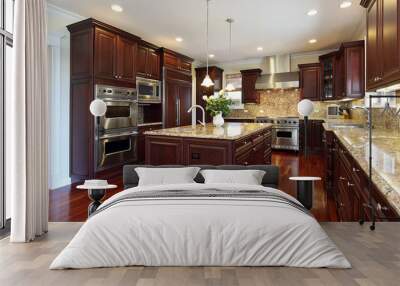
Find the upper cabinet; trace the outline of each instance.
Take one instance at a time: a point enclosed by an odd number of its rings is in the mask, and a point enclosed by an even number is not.
[[[365,46],[364,41],[356,41],[352,42],[343,43],[340,50],[340,54],[342,58],[341,63],[339,70],[343,77],[339,77],[340,81],[339,90],[337,97],[356,98],[364,97],[365,91]]]
[[[400,81],[400,42],[399,33],[400,15],[399,4],[400,0],[374,0],[370,1],[363,1],[362,4],[368,7],[367,14],[367,90],[372,91],[396,83]]]
[[[94,19],[89,19],[67,26],[71,34],[71,79],[94,77],[95,81],[110,84],[119,84],[131,86],[136,84],[136,57],[139,38],[133,35],[101,22]]]
[[[143,77],[153,79],[160,79],[160,55],[158,51],[158,48],[150,44],[143,42],[138,46],[137,59],[137,75]]]
[[[320,89],[320,81],[321,67],[320,63],[314,63],[310,64],[299,64],[300,76],[300,95],[301,99],[308,99],[314,101],[319,101],[321,92]]]
[[[191,73],[192,71],[192,65],[193,59],[164,48],[162,48],[162,66],[168,68],[177,70],[182,72]]]
[[[319,58],[321,67],[320,71],[321,79],[321,100],[331,100],[335,98],[336,94],[336,87],[335,80],[338,74],[337,70],[338,56],[338,52],[334,52],[324,55]]]
[[[137,42],[125,37],[98,27],[95,27],[95,47],[94,52],[95,56],[94,67],[95,76],[101,78],[135,83],[136,79],[136,72],[135,68],[136,64],[136,56]]]
[[[259,104],[260,102],[260,98],[255,88],[256,82],[259,76],[261,75],[262,71],[261,69],[252,69],[248,70],[242,70],[240,71],[242,75],[242,95],[243,103],[255,103]]]

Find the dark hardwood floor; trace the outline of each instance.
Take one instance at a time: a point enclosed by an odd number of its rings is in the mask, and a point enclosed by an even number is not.
[[[295,183],[289,180],[289,176],[318,176],[324,179],[324,158],[322,153],[311,154],[306,158],[300,153],[282,151],[278,152],[274,151],[272,158],[272,164],[280,167],[280,189],[294,196],[296,193],[296,187]],[[73,185],[50,191],[49,202],[49,220],[53,222],[84,221],[87,219],[87,207],[90,202],[86,190],[78,190]],[[324,190],[324,180],[316,182],[314,196],[314,200],[312,212],[319,221],[337,221],[335,202]],[[108,192],[106,198],[122,190],[122,178],[115,178],[108,181],[113,184],[117,184],[119,188]]]

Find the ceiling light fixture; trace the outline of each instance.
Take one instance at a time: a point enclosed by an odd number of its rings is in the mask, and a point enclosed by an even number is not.
[[[111,9],[116,12],[122,12],[123,10],[122,6],[121,6],[117,4],[113,4],[112,6],[111,4]]]
[[[257,51],[263,51],[263,47],[259,46],[258,48],[257,46]]]
[[[340,8],[344,9],[345,8],[349,8],[352,4],[352,2],[350,1],[341,1],[340,6]]]
[[[211,0],[206,0],[206,41],[206,75],[203,81],[202,80],[201,86],[210,87],[214,85],[214,84],[210,77],[208,73],[208,60],[209,56],[208,49],[208,38],[209,30],[209,1]]]
[[[308,11],[307,15],[310,16],[314,16],[319,12],[317,10],[313,9],[309,11]]]
[[[228,23],[229,27],[229,58],[231,61],[231,55],[232,37],[232,23],[235,21],[231,18],[227,18],[226,21]],[[225,88],[228,91],[232,91],[236,89],[232,83],[228,83]]]
[[[209,58],[214,58],[216,56],[213,54],[209,54]]]
[[[308,41],[310,42],[308,43],[313,44],[317,42],[317,40],[316,39],[312,39]]]
[[[180,37],[176,37],[175,39],[177,42],[181,42],[184,40]]]

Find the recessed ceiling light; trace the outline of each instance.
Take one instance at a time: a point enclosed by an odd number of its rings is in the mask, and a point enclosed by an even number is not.
[[[117,4],[113,4],[112,6],[111,4],[111,9],[116,12],[122,12],[123,10],[122,6],[121,6]]]
[[[209,58],[214,58],[216,56],[213,54],[209,54]]]
[[[180,37],[176,37],[175,39],[177,42],[181,42],[184,40]]]
[[[263,51],[263,47],[259,46],[258,48],[257,46],[257,51]]]
[[[317,14],[319,12],[317,10],[313,9],[309,11],[308,11],[307,15],[309,16],[313,16]]]
[[[310,42],[308,43],[313,44],[317,42],[317,40],[316,39],[312,39],[308,41]]]
[[[342,1],[340,4],[340,8],[344,8],[342,9],[346,8],[349,8],[352,4],[352,2],[350,1]]]

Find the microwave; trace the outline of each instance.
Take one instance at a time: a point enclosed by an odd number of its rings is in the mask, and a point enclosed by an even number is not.
[[[340,113],[340,105],[335,104],[331,104],[327,106],[327,118],[330,119],[335,119],[339,118],[341,114]]]
[[[161,82],[157,80],[150,79],[138,77],[136,79],[136,87],[138,99],[139,104],[140,103],[161,103]]]

